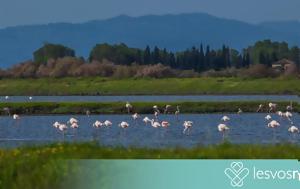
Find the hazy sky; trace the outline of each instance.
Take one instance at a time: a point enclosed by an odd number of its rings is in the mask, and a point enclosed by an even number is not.
[[[300,20],[300,0],[0,0],[0,28],[8,26],[34,24],[56,22],[82,22],[95,19],[103,19],[122,14],[137,16],[151,14],[158,14],[200,12],[205,12],[220,17],[231,18],[248,22],[255,23],[263,21],[276,20]]]

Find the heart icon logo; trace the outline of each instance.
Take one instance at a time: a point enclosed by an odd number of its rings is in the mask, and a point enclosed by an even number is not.
[[[230,168],[226,168],[224,172],[227,177],[231,180],[231,185],[234,187],[242,187],[244,183],[243,184],[243,180],[249,175],[249,169],[245,168],[244,167],[242,162],[232,162],[230,166]]]

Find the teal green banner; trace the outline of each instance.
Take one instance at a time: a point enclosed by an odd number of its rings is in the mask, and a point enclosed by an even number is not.
[[[82,188],[97,189],[101,188],[116,189],[190,189],[209,188],[228,189],[237,188],[254,189],[264,188],[280,189],[284,188],[295,189],[300,187],[300,163],[296,160],[79,160],[77,163],[78,167],[78,171],[73,178],[75,180],[67,182],[73,182],[75,188]]]

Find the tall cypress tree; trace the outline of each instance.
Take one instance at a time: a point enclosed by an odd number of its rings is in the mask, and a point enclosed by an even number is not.
[[[209,69],[211,68],[211,60],[210,53],[210,49],[209,45],[207,45],[205,55],[205,67]]]
[[[160,49],[156,46],[155,46],[153,51],[152,54],[152,60],[154,64],[159,63],[160,63]]]
[[[146,64],[147,65],[151,63],[151,53],[150,48],[151,47],[147,46],[144,52],[144,64]]]

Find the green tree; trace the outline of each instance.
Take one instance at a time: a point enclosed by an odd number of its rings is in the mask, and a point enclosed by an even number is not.
[[[89,59],[90,61],[94,60],[101,61],[104,59],[110,60],[111,61],[117,64],[120,64],[129,65],[134,62],[138,61],[137,59],[138,49],[132,48],[127,47],[126,45],[122,43],[117,45],[110,45],[106,43],[102,44],[97,44],[92,50],[90,54]]]
[[[75,51],[72,49],[62,45],[46,43],[43,47],[40,48],[33,53],[34,59],[35,62],[39,63],[43,63],[47,62],[48,59],[54,59],[61,58],[69,56],[70,57],[75,57]]]

